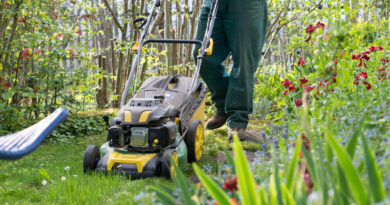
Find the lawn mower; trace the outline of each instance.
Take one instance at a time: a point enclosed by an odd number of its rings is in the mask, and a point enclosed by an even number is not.
[[[154,12],[160,5],[160,0],[155,0],[147,20],[141,18],[133,21],[142,23],[140,27],[145,26],[140,39],[131,49],[137,52],[121,99],[121,107],[116,116],[110,121],[105,117],[108,127],[107,141],[102,146],[90,145],[85,149],[83,165],[84,172],[118,173],[135,179],[158,176],[169,178],[175,173],[171,162],[176,163],[182,169],[189,163],[200,160],[202,153],[204,133],[205,107],[205,97],[208,89],[198,78],[200,69],[204,55],[212,55],[213,40],[210,38],[216,16],[219,1],[214,2],[214,6],[209,15],[208,24],[203,41],[198,40],[152,39],[145,40],[145,36],[149,33],[149,26],[152,20]],[[176,76],[157,76],[151,77],[144,81],[136,93],[136,73],[138,73],[140,57],[147,43],[166,43],[199,44],[200,48],[198,52],[196,68],[192,77]],[[126,103],[130,87],[132,87],[132,98]]]

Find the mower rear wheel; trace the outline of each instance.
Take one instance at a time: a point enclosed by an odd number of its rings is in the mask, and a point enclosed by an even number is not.
[[[178,166],[178,159],[176,151],[172,149],[173,150],[168,150],[164,152],[161,158],[162,165],[161,168],[161,176],[166,178],[169,179],[174,176],[176,175],[176,173],[173,165],[171,162],[171,158]]]
[[[99,147],[98,147],[95,145],[89,145],[86,149],[84,154],[83,167],[84,173],[91,172],[95,171],[97,163],[99,162],[100,158],[100,152]]]
[[[188,154],[187,152],[187,160],[189,163],[199,161],[202,155],[202,154],[204,135],[203,124],[198,120],[192,120],[188,128],[189,129],[185,138],[185,142],[187,147]]]

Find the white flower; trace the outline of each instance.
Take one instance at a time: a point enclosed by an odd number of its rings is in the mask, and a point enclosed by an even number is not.
[[[65,175],[64,177],[63,175],[61,178],[62,181],[65,181],[66,179]]]
[[[78,175],[73,175],[73,177],[78,177]]]
[[[68,166],[66,166],[65,169],[67,171],[71,168]]]
[[[41,182],[43,186],[47,185],[47,182],[48,181],[44,180]]]

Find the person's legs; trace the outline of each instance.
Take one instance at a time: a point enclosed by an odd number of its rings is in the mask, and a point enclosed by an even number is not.
[[[248,114],[252,113],[253,107],[253,98],[254,74],[257,68],[261,55],[261,50],[264,44],[268,21],[267,16],[267,7],[266,0],[230,0],[224,19],[224,26],[227,39],[228,45],[232,53],[233,61],[233,66],[229,78],[228,89],[226,95],[225,106],[225,110],[229,117],[227,121],[228,128],[235,128],[246,129],[248,121]]]
[[[230,51],[227,44],[223,22],[221,15],[217,15],[211,38],[213,38],[214,44],[213,51],[212,55],[204,57],[200,71],[200,75],[206,84],[211,93],[211,98],[214,103],[217,110],[217,115],[225,116],[225,99],[228,86],[229,82],[229,78],[223,63]],[[197,30],[195,39],[199,40],[203,40],[203,39],[207,24],[208,15],[211,9],[207,7],[202,7],[198,22]],[[194,47],[193,56],[196,62],[198,53],[198,49],[200,48],[200,44]]]

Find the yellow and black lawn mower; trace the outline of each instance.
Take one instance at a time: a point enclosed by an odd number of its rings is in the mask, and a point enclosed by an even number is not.
[[[85,151],[83,164],[84,172],[94,171],[106,173],[112,172],[129,176],[134,179],[157,176],[170,178],[173,172],[171,158],[183,169],[188,162],[198,161],[202,155],[204,132],[206,86],[198,78],[200,69],[204,56],[212,54],[212,39],[210,39],[218,7],[218,1],[216,1],[210,13],[207,27],[203,41],[196,40],[152,39],[145,40],[145,36],[149,33],[149,26],[152,20],[154,12],[160,5],[160,0],[155,0],[153,7],[148,19],[136,19],[135,22],[141,22],[141,26],[145,26],[140,39],[135,45],[136,55],[121,100],[121,107],[116,116],[108,123],[108,117],[106,121],[109,125],[107,140],[100,148],[95,145],[89,145]],[[149,43],[201,44],[197,58],[197,64],[193,77],[175,76],[156,76],[148,78],[135,93],[136,84],[135,73],[138,73],[140,57],[144,46]],[[130,86],[132,89],[132,98],[126,101]]]

